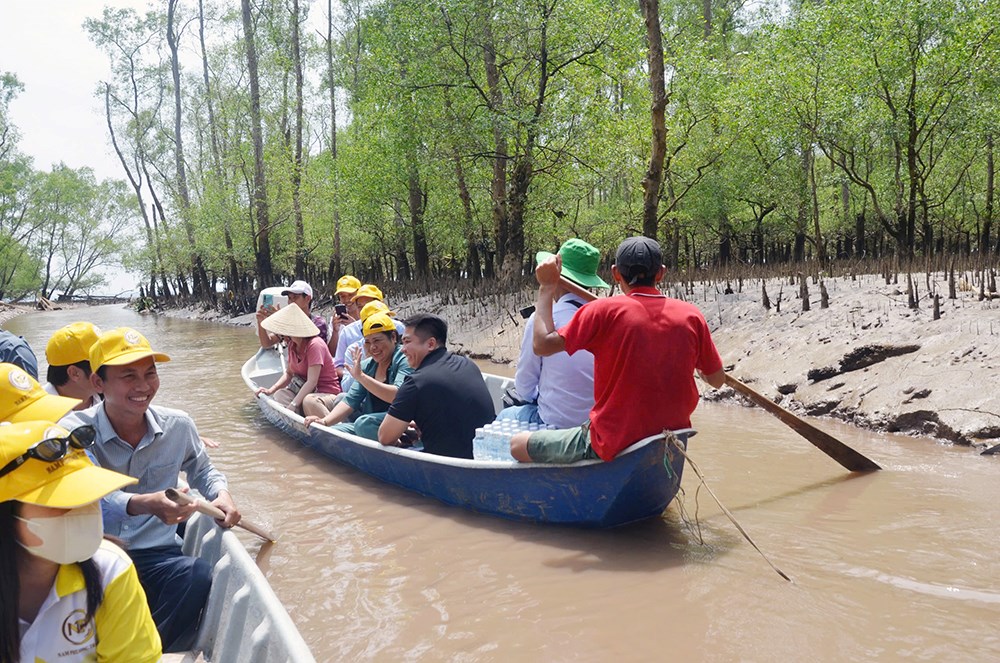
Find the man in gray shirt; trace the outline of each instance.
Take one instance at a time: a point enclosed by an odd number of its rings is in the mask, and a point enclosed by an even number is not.
[[[102,334],[90,350],[91,379],[105,401],[83,411],[70,413],[60,421],[65,426],[93,425],[98,432],[93,452],[98,465],[137,478],[139,483],[108,495],[102,502],[105,533],[123,539],[135,565],[166,651],[186,649],[192,637],[211,585],[211,567],[206,561],[182,555],[176,527],[194,514],[194,506],[180,506],[167,498],[164,491],[177,485],[179,472],[185,471],[187,482],[227,515],[219,524],[231,528],[241,517],[228,491],[226,479],[210,462],[192,419],[182,411],[150,405],[160,385],[156,363],[170,361],[167,355],[154,352],[145,338],[134,329],[120,328]]]

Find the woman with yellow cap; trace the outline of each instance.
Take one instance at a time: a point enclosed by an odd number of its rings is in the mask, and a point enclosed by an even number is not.
[[[126,661],[141,663],[160,660],[162,645],[133,565],[127,555],[113,544],[104,540],[100,498],[137,480],[93,465],[84,450],[96,440],[95,428],[82,425],[70,432],[50,422],[34,421],[0,426],[0,655],[0,663],[32,662],[63,663]]]
[[[354,381],[344,397],[334,405],[332,411],[324,416],[307,416],[304,421],[307,427],[313,423],[320,423],[328,426],[336,424],[337,429],[374,440],[378,440],[378,428],[405,377],[413,372],[401,350],[399,337],[394,320],[386,312],[378,312],[367,317],[363,325],[364,345],[369,358],[361,360],[361,348],[355,348],[351,371]],[[348,422],[348,418],[354,418],[353,423]]]

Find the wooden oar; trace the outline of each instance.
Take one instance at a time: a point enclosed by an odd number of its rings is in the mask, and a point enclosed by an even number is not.
[[[881,470],[880,466],[860,453],[780,406],[727,373],[725,377],[726,384],[772,414],[830,457],[852,472],[863,472]],[[597,300],[597,296],[562,276],[559,284],[576,295],[589,301]]]
[[[215,519],[221,520],[225,520],[225,513],[220,509],[202,500],[194,498],[173,488],[170,488],[165,491],[166,496],[171,500],[181,505],[188,505],[195,504],[198,511]],[[276,537],[271,533],[245,519],[241,519],[236,525],[262,538],[266,541],[275,542],[277,541]]]

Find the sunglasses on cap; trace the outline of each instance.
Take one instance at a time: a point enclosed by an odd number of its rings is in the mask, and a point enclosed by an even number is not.
[[[96,439],[96,430],[94,426],[86,425],[75,428],[68,436],[49,438],[41,441],[33,445],[25,452],[0,469],[0,477],[4,476],[15,470],[28,460],[33,458],[46,462],[54,462],[65,457],[70,447],[81,450],[87,449],[93,445]]]

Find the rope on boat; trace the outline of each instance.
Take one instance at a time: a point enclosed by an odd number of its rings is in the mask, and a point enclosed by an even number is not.
[[[668,446],[676,449],[686,460],[698,477],[701,483],[706,489],[723,512],[743,536],[777,574],[787,581],[792,582],[791,578],[773,564],[767,556],[752,539],[742,526],[738,522],[728,508],[724,506],[707,483],[703,474],[684,449],[682,444],[671,430],[664,430],[664,436]]]

